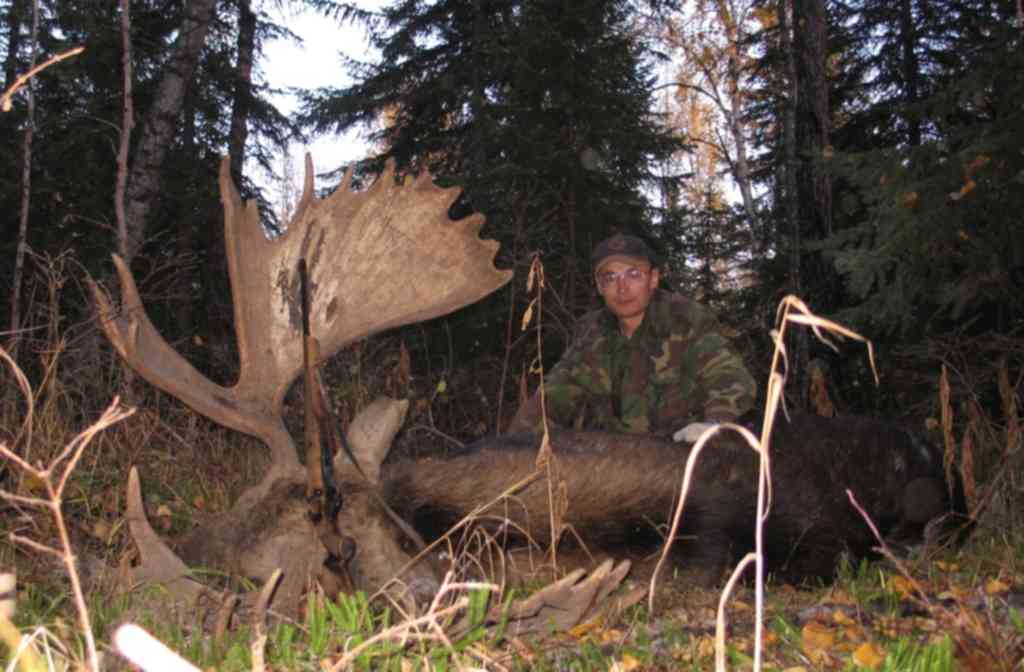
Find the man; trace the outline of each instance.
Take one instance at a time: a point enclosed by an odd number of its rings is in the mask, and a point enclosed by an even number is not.
[[[692,442],[712,423],[734,420],[754,406],[757,385],[723,332],[711,310],[679,295],[659,289],[660,273],[655,255],[640,238],[619,234],[597,244],[592,255],[595,283],[606,307],[584,315],[577,324],[577,336],[545,380],[545,402],[549,423],[571,428],[582,418],[583,428],[658,434]],[[509,431],[537,431],[542,427],[539,390],[514,417]]]

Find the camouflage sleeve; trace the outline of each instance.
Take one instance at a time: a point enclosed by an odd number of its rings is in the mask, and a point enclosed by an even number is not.
[[[592,394],[587,382],[592,381],[596,372],[585,356],[592,344],[592,325],[581,324],[578,335],[566,350],[560,360],[544,377],[544,400],[549,424],[567,428],[572,426],[581,407]],[[542,430],[543,420],[541,409],[541,391],[539,387],[534,393],[518,410],[509,427],[509,431],[529,431],[538,432]]]

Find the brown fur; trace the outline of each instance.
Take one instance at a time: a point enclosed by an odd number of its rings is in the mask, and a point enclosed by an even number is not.
[[[865,522],[848,501],[845,491],[849,487],[884,534],[912,537],[919,534],[925,521],[949,509],[940,461],[933,450],[893,424],[866,418],[818,418],[808,416],[778,423],[771,449],[773,489],[772,512],[765,529],[768,568],[792,580],[832,576],[840,553],[865,556],[877,544]],[[652,526],[669,522],[691,447],[645,436],[565,431],[552,434],[552,446],[569,501],[564,519],[588,545],[626,544],[651,535]],[[398,462],[382,467],[381,490],[385,499],[405,517],[421,525],[433,521],[435,532],[489,501],[534,471],[537,439],[526,434],[485,439],[448,458]],[[718,570],[753,547],[758,465],[758,455],[735,435],[721,432],[702,452],[686,506],[681,533],[675,544],[678,559],[717,574]],[[504,517],[542,543],[550,540],[548,486],[542,478],[489,510],[482,523],[494,529]],[[361,546],[392,546],[396,541],[382,542],[383,527],[370,534],[350,516],[348,520],[360,530],[341,528]],[[377,560],[375,570],[386,573],[386,562]]]

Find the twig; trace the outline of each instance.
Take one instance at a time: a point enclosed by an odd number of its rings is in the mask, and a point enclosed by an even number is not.
[[[892,552],[879,532],[876,526],[869,516],[859,503],[853,493],[850,489],[846,489],[846,494],[853,507],[859,512],[877,540],[880,545],[877,549],[888,560],[893,563],[896,568],[910,584],[919,595],[924,606],[930,609],[931,603],[927,596],[926,592],[914,578],[906,567]]]
[[[56,55],[45,62],[32,68],[28,71],[17,78],[13,84],[7,89],[0,100],[0,110],[8,113],[11,109],[11,100],[14,94],[39,72],[48,67],[56,63],[77,55],[84,51],[85,47],[77,47]]]
[[[99,662],[85,599],[68,530],[61,509],[63,492],[69,478],[92,439],[101,431],[134,413],[134,408],[120,408],[119,398],[115,397],[111,404],[97,421],[70,441],[61,453],[45,468],[33,466],[17,455],[4,444],[0,442],[0,453],[43,484],[48,498],[34,501],[4,492],[5,498],[32,504],[40,508],[47,508],[53,517],[60,542],[58,550],[28,539],[12,534],[11,538],[38,551],[52,553],[61,557],[70,582],[81,630],[85,639],[90,669],[94,672],[99,672]],[[0,354],[17,374],[21,372],[19,368],[0,348]],[[63,471],[59,473],[55,485],[53,475],[63,461]]]

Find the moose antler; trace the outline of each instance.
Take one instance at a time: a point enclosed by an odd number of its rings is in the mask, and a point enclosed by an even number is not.
[[[234,387],[221,387],[198,372],[159,335],[146,314],[130,271],[120,257],[114,256],[122,291],[122,310],[116,312],[109,297],[93,284],[104,330],[119,353],[142,377],[218,423],[263,439],[272,450],[272,472],[263,483],[298,469],[295,447],[281,420],[283,397],[303,366],[298,269],[299,258],[306,258],[313,298],[311,326],[325,360],[351,342],[386,329],[443,315],[482,298],[507,282],[513,273],[492,266],[498,243],[477,237],[484,220],[482,214],[451,222],[447,213],[459,190],[437,188],[426,171],[410,183],[397,184],[392,163],[366,192],[351,192],[352,170],[347,171],[341,186],[327,199],[314,199],[312,159],[307,155],[304,191],[296,213],[283,234],[270,240],[261,226],[255,201],[242,202],[229,174],[228,159],[222,161],[219,180],[225,217],[225,237],[241,372]]]

